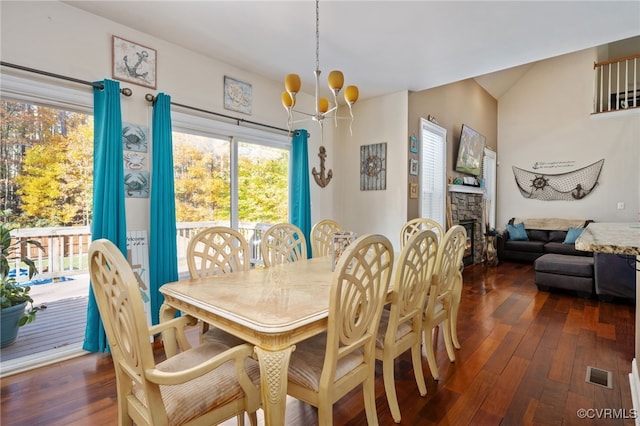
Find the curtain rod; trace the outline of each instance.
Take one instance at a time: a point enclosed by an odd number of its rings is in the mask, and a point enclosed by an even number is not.
[[[171,102],[171,106],[172,105],[196,111],[217,116],[221,117],[235,121],[238,126],[242,123],[246,123],[250,124],[264,127],[284,132],[291,134],[290,130],[269,125],[248,120],[241,118],[231,116],[190,106],[173,102]],[[154,104],[157,98],[157,97],[151,94],[146,94],[145,99],[149,102]]]
[[[103,84],[95,83],[66,76],[45,71],[35,69],[10,63],[2,61],[0,61],[0,65],[25,71],[33,73],[47,76],[82,84],[91,86],[98,89],[103,90],[104,86]],[[121,88],[120,90],[121,94],[128,97],[132,95],[132,90],[129,88]]]

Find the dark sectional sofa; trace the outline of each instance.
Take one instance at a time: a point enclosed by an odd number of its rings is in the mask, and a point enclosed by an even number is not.
[[[533,262],[538,258],[548,253],[555,254],[578,256],[592,256],[593,253],[577,250],[574,243],[568,244],[564,243],[569,227],[585,227],[591,220],[551,219],[527,219],[513,218],[509,220],[510,225],[524,222],[528,240],[522,241],[511,240],[507,228],[500,233],[497,243],[498,260],[506,260],[528,262]]]
[[[526,240],[513,240],[507,229],[499,233],[497,241],[498,259],[502,261],[533,262],[536,273],[536,284],[541,291],[553,288],[575,291],[581,296],[588,297],[595,293],[600,299],[609,301],[618,298],[635,300],[635,271],[626,257],[612,254],[594,253],[577,250],[574,244],[565,242],[569,228],[579,228],[587,226],[592,220],[511,218],[508,225],[523,224],[526,232]]]

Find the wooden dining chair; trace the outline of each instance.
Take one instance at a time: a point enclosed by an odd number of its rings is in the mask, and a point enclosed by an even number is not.
[[[257,424],[256,410],[260,407],[259,376],[259,366],[251,357],[254,349],[248,344],[230,348],[214,343],[207,343],[191,348],[184,334],[184,326],[193,323],[193,318],[182,316],[149,328],[138,283],[130,265],[117,247],[107,239],[99,239],[91,243],[89,251],[89,269],[92,287],[111,351],[115,370],[118,405],[118,424],[157,425],[218,424],[237,415],[239,424],[244,424],[244,413],[248,412],[252,426]],[[182,350],[176,355],[156,364],[150,343],[154,335],[171,331]]]
[[[401,251],[395,267],[392,282],[392,288],[390,309],[383,309],[377,336],[375,353],[376,359],[381,360],[383,365],[383,375],[385,390],[392,417],[396,423],[400,423],[401,416],[396,393],[394,371],[395,359],[411,348],[412,361],[415,378],[421,396],[425,396],[427,392],[422,367],[422,322],[426,295],[430,287],[435,265],[438,248],[438,239],[435,233],[429,230],[415,232],[405,244]]]
[[[336,221],[329,219],[323,219],[314,224],[311,231],[311,236],[312,258],[331,255],[333,248],[333,234],[343,232],[341,225]]]
[[[467,238],[466,229],[464,229],[464,233],[456,239],[456,244],[454,249],[457,254],[457,260],[453,261],[458,263],[458,273],[451,272],[452,279],[454,279],[453,290],[451,296],[452,298],[449,323],[450,327],[453,346],[457,349],[461,349],[457,333],[457,328],[459,308],[463,286],[463,278],[464,264],[463,260],[466,247],[466,242]],[[460,233],[459,229],[457,232]]]
[[[285,223],[281,223],[272,226],[263,233],[261,243],[261,252],[265,267],[307,259],[307,248],[306,239],[302,230],[293,224]]]
[[[367,425],[377,425],[375,386],[375,340],[382,310],[388,290],[393,263],[393,248],[389,240],[381,235],[364,235],[355,240],[341,256],[334,272],[331,287],[327,331],[297,344],[291,357],[288,375],[287,394],[318,408],[318,422],[320,426],[331,425],[333,418],[333,404],[362,383]]]
[[[250,253],[248,243],[242,234],[233,228],[222,226],[216,226],[203,229],[191,238],[187,247],[187,263],[191,279],[198,279],[240,271],[248,271],[250,267]],[[239,345],[245,342],[239,338],[204,322],[200,322],[200,335],[201,341],[217,342],[231,346]]]
[[[250,267],[250,253],[247,241],[240,232],[232,228],[224,226],[214,226],[202,230],[190,239],[187,249],[187,260],[190,276],[194,279],[240,271],[248,271]]]
[[[426,218],[415,218],[408,221],[402,226],[400,234],[400,239],[401,247],[405,246],[404,245],[413,234],[421,230],[432,230],[437,236],[440,242],[445,233],[444,228],[436,221],[432,219]]]
[[[439,245],[436,261],[436,267],[427,297],[425,312],[423,318],[423,327],[424,345],[429,367],[434,380],[438,380],[439,376],[437,368],[433,338],[434,329],[442,324],[441,328],[444,338],[447,353],[451,362],[455,362],[455,355],[452,340],[452,329],[451,325],[452,307],[455,302],[454,294],[460,273],[459,263],[462,259],[460,252],[464,252],[466,241],[466,230],[461,225],[454,225],[445,234]]]

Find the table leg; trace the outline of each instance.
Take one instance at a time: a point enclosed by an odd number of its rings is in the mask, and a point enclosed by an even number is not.
[[[286,402],[288,369],[291,355],[296,346],[291,346],[283,350],[277,351],[269,351],[256,346],[255,349],[260,365],[262,407],[264,411],[266,426],[284,426]]]
[[[177,342],[174,330],[168,330],[163,333],[163,342],[165,353],[168,357],[174,356],[178,351]],[[176,309],[169,306],[163,303],[161,306],[159,313],[159,319],[160,323],[170,320],[174,318],[176,313]]]

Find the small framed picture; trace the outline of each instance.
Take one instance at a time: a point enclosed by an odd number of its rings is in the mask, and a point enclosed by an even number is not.
[[[124,122],[123,123],[122,137],[123,143],[123,150],[128,151],[148,152],[148,128],[147,126]]]
[[[112,56],[113,78],[117,80],[128,82],[151,88],[156,90],[157,54],[155,49],[150,48],[121,38],[116,36],[112,36]]]
[[[409,171],[411,175],[418,175],[418,168],[419,163],[417,159],[411,159],[410,162],[410,169]]]
[[[418,144],[417,139],[416,137],[412,135],[410,138],[410,152],[413,153],[417,153],[418,151]]]
[[[410,199],[417,199],[418,197],[418,184],[416,183],[410,183],[410,188],[409,195]]]
[[[252,87],[250,84],[225,76],[224,79],[224,108],[226,109],[235,111],[250,115],[252,114]]]

